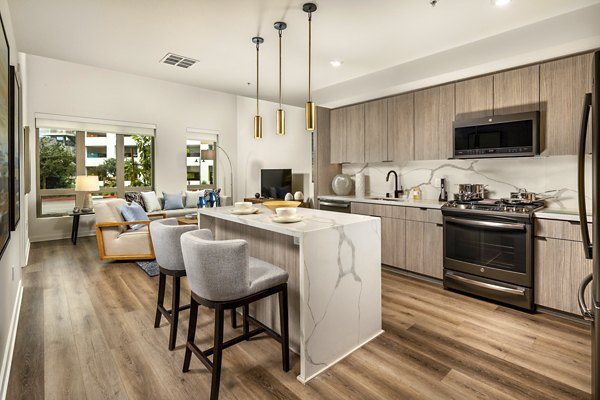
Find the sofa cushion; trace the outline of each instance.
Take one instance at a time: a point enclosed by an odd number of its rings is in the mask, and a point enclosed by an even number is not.
[[[164,204],[164,210],[171,210],[182,209],[184,208],[182,194],[181,192],[171,193],[163,192]]]
[[[185,207],[188,208],[197,208],[198,201],[201,196],[204,196],[205,192],[205,190],[199,190],[195,191],[187,191],[185,192],[186,196]]]
[[[152,192],[141,192],[140,194],[142,198],[146,212],[150,212],[159,211],[161,210],[161,205],[154,191],[150,191]]]
[[[132,201],[131,205],[124,204],[120,207],[120,211],[125,221],[139,221],[150,220],[144,209],[138,204]],[[134,225],[129,225],[132,230],[137,230],[147,225],[144,224],[132,224]]]
[[[141,193],[139,192],[125,192],[125,200],[129,203],[135,202],[136,203],[143,207],[144,207],[143,198],[142,200]]]

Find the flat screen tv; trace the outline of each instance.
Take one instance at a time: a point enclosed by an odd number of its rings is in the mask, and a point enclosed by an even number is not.
[[[287,193],[291,193],[292,187],[292,169],[261,169],[261,196],[267,198],[283,199]]]

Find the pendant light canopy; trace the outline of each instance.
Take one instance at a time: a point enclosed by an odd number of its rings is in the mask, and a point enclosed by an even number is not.
[[[312,56],[311,52],[312,42],[312,13],[317,10],[316,4],[312,3],[305,3],[302,10],[308,13],[309,33],[308,40],[309,44],[308,51],[308,100],[305,105],[306,129],[307,131],[311,132],[315,130],[315,121],[316,117],[315,112],[315,105],[312,101],[311,84],[311,68]]]
[[[259,113],[259,47],[265,40],[261,37],[253,37],[252,41],[256,46],[256,114],[254,118],[254,139],[262,139],[262,118]]]
[[[277,129],[276,133],[281,136],[285,135],[285,113],[282,107],[282,31],[287,28],[287,23],[279,21],[274,24],[274,29],[278,30],[279,40],[279,108],[276,114],[277,123],[276,125]]]

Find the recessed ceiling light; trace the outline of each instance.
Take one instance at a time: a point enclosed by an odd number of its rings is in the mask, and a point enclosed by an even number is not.
[[[336,68],[340,67],[343,63],[342,61],[338,60],[332,60],[331,62],[330,60],[330,65],[335,68]]]
[[[500,7],[505,6],[509,4],[511,0],[492,0],[492,3],[496,6]]]

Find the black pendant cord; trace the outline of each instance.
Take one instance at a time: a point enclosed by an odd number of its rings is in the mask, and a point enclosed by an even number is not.
[[[312,46],[312,12],[308,12],[309,32],[309,39],[308,37],[309,43],[308,65],[308,99],[310,103],[312,101],[311,94],[311,76],[312,54],[312,50],[311,52]]]
[[[279,30],[279,109],[282,109],[282,30]]]
[[[259,113],[259,43],[257,43],[256,46],[256,114],[258,117]]]

